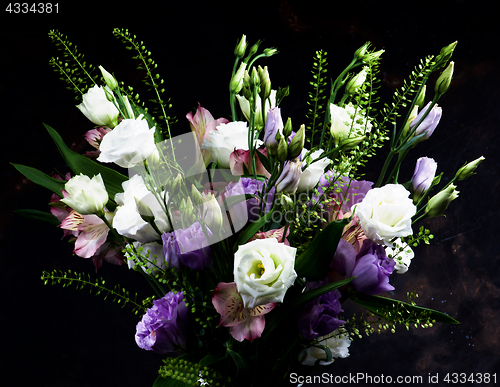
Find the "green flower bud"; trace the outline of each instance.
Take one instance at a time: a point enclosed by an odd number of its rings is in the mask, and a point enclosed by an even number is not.
[[[425,101],[426,85],[424,85],[421,91],[416,100],[415,105],[415,106],[419,106],[417,107],[422,108],[424,105]]]
[[[245,63],[248,63],[253,55],[257,52],[258,48],[261,43],[261,40],[260,40],[257,42],[251,47],[247,56],[244,60]]]
[[[267,65],[263,68],[260,67],[262,66],[258,66],[258,71],[260,79],[261,89],[260,96],[263,100],[269,97],[271,93],[271,83]]]
[[[239,67],[237,71],[233,76],[230,82],[230,88],[231,92],[235,93],[235,94],[240,92],[243,86],[243,80],[247,64],[243,62],[242,62]]]
[[[299,156],[301,153],[303,149],[305,142],[305,125],[301,125],[298,132],[296,133],[288,147],[288,159],[293,159]]]
[[[373,62],[379,59],[379,57],[386,51],[384,50],[380,50],[378,51],[366,54],[362,57],[362,61],[365,63],[368,63]]]
[[[108,72],[101,66],[98,66],[101,72],[105,82],[109,89],[113,91],[114,90],[118,87],[118,83],[116,79]]]
[[[437,69],[442,67],[446,65],[446,64],[450,59],[452,55],[457,44],[457,41],[454,42],[442,48],[439,54],[436,58],[436,65],[435,65]]]
[[[268,48],[264,49],[263,53],[266,57],[270,57],[278,53],[278,50],[274,48]]]
[[[251,85],[255,87],[255,86],[260,87],[260,78],[256,68],[254,67],[252,67],[250,78],[250,81]]]
[[[444,70],[436,82],[435,87],[435,92],[439,94],[444,94],[448,89],[450,85],[453,73],[454,67],[454,62],[450,62],[446,69]]]
[[[234,55],[238,58],[240,58],[244,56],[247,47],[246,36],[247,35],[242,35],[242,37],[240,41],[237,44],[234,51]]]
[[[450,202],[458,197],[459,192],[456,191],[456,187],[454,184],[450,184],[448,187],[437,194],[430,199],[425,209],[425,213],[427,217],[433,217],[441,215],[447,208]]]
[[[370,42],[366,42],[365,44],[355,51],[354,57],[359,59],[361,60],[365,54],[367,50],[370,45]]]
[[[278,160],[282,162],[286,160],[288,155],[288,150],[287,143],[284,137],[281,137],[278,142],[277,156]]]
[[[343,150],[353,149],[354,148],[366,138],[366,136],[361,136],[359,137],[345,138],[341,140],[340,144],[340,149]]]
[[[485,158],[482,156],[477,159],[473,161],[466,164],[458,170],[455,176],[457,180],[461,181],[466,179],[472,175],[473,175],[475,170],[479,165]]]
[[[291,135],[292,131],[292,124],[291,119],[289,116],[285,124],[283,131],[283,135],[287,138]]]
[[[170,192],[172,196],[176,196],[180,191],[180,189],[182,185],[182,181],[183,181],[181,174],[179,173],[173,180]]]
[[[191,193],[192,201],[193,201],[195,205],[199,205],[203,204],[204,200],[204,199],[202,195],[194,185],[192,185],[191,189]]]
[[[362,71],[355,76],[350,79],[346,86],[346,93],[350,94],[354,94],[358,91],[365,81],[366,79],[367,73],[365,69],[362,70]]]

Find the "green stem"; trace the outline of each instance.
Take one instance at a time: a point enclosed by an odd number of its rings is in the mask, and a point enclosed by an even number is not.
[[[387,156],[385,161],[378,179],[374,187],[380,187],[384,178],[388,168],[392,159],[396,153],[391,149],[388,155]]]

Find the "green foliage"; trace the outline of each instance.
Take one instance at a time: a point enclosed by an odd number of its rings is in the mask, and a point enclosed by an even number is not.
[[[104,300],[111,296],[113,302],[122,303],[122,307],[128,304],[132,306],[135,314],[141,313],[145,312],[150,303],[151,299],[147,299],[141,303],[137,302],[137,293],[131,299],[130,293],[119,285],[115,285],[112,290],[105,286],[105,280],[101,278],[95,279],[96,280],[91,279],[89,274],[72,272],[70,269],[66,272],[55,270],[51,272],[43,271],[41,278],[45,285],[49,284],[62,284],[63,287],[74,285],[78,289],[82,289],[86,287],[90,288],[90,292],[94,291],[96,295],[103,293],[105,294]]]
[[[53,68],[55,72],[59,73],[60,79],[68,84],[67,89],[74,91],[76,94],[75,99],[80,100],[82,94],[86,93],[88,89],[92,87],[96,84],[95,80],[95,67],[91,64],[87,64],[84,58],[83,54],[79,53],[76,45],[69,41],[68,38],[57,30],[51,30],[48,35],[57,48],[62,52],[63,58],[56,57],[51,58],[49,63]]]
[[[409,80],[405,80],[402,87],[396,90],[393,96],[393,101],[390,105],[385,103],[383,108],[381,109],[382,119],[378,125],[383,128],[387,124],[396,125],[396,119],[401,116],[398,112],[401,107],[406,108],[414,96],[418,94],[432,71],[434,71],[434,63],[432,56],[428,56],[419,63],[411,74]],[[413,107],[413,103],[410,109],[410,111]]]
[[[146,74],[143,81],[147,88],[153,95],[148,101],[156,105],[152,110],[152,115],[156,115],[160,121],[164,121],[167,130],[163,134],[163,138],[170,138],[170,125],[176,121],[175,117],[171,117],[167,115],[167,110],[171,108],[170,99],[166,99],[163,96],[165,89],[163,85],[164,81],[156,71],[157,65],[151,57],[151,52],[145,48],[144,41],[139,41],[136,36],[132,34],[126,29],[122,29],[114,28],[113,35],[121,40],[126,46],[126,50],[135,50],[137,54],[132,58],[139,61],[138,70],[145,71]],[[122,88],[122,91],[133,98],[136,103],[140,104],[140,100],[138,94],[133,95],[133,89],[130,87],[126,90]],[[155,125],[160,126],[159,121]],[[145,109],[146,114],[149,111]],[[144,107],[145,104],[140,105]]]
[[[401,239],[409,245],[410,245],[414,247],[418,246],[422,240],[425,244],[429,245],[430,244],[430,240],[434,238],[434,237],[431,233],[430,235],[430,230],[425,228],[424,226],[421,226],[417,235],[411,235],[405,239],[403,238]]]
[[[311,134],[307,141],[312,145],[321,129],[323,124],[322,120],[324,115],[327,102],[326,90],[327,84],[327,79],[326,75],[327,71],[327,51],[320,50],[315,53],[313,65],[312,74],[313,79],[310,83],[312,90],[308,93],[309,97],[308,103],[309,109],[306,117],[310,120],[310,124],[307,127]]]
[[[167,358],[163,360],[165,365],[161,366],[159,370],[159,375],[160,375],[153,385],[153,387],[176,387],[199,386],[205,385],[222,387],[226,384],[226,380],[218,373],[207,367],[181,358]]]

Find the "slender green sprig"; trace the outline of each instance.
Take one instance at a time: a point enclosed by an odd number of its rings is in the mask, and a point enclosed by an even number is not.
[[[175,385],[192,386],[200,386],[202,385],[217,386],[221,387],[225,385],[226,381],[221,374],[205,366],[180,358],[172,358],[170,357],[163,360],[164,364],[159,370],[160,378],[171,379]]]
[[[164,81],[156,71],[157,65],[151,57],[151,51],[147,50],[143,41],[138,41],[136,35],[131,34],[127,29],[114,28],[113,35],[121,40],[125,45],[127,50],[134,50],[138,53],[132,58],[139,61],[138,70],[144,70],[146,75],[143,81],[148,88],[148,92],[153,90],[155,97],[148,100],[158,106],[152,109],[153,114],[158,115],[159,119],[164,121],[166,126],[166,133],[162,132],[166,138],[171,138],[170,124],[174,123],[176,119],[173,117],[167,116],[167,110],[171,108],[170,99],[165,99],[162,96],[165,91],[163,86]]]
[[[48,63],[53,67],[54,71],[60,74],[60,79],[68,84],[67,89],[74,91],[76,94],[75,99],[79,100],[88,89],[96,84],[94,73],[96,69],[92,64],[88,64],[85,60],[83,54],[79,53],[76,45],[69,41],[68,38],[57,30],[51,30],[48,35],[51,40],[62,53],[64,58],[52,57]]]
[[[115,285],[112,289],[106,287],[104,279],[100,278],[94,280],[90,278],[90,275],[85,273],[79,273],[69,270],[65,272],[59,270],[55,270],[51,272],[43,271],[41,278],[45,285],[49,284],[62,284],[63,287],[74,285],[79,290],[85,287],[90,288],[90,292],[95,291],[96,296],[102,293],[105,293],[104,300],[111,296],[113,302],[122,303],[122,307],[128,304],[132,306],[135,314],[144,313],[149,305],[152,301],[148,299],[141,303],[137,302],[137,293],[132,298],[129,291],[119,285]]]
[[[319,130],[321,130],[323,123],[321,120],[325,112],[326,104],[326,95],[325,93],[328,80],[326,76],[327,70],[327,51],[320,50],[315,53],[313,64],[312,74],[313,80],[309,82],[313,89],[308,93],[309,99],[308,103],[309,107],[308,113],[305,116],[311,121],[307,128],[311,134],[310,138],[306,138],[309,144],[313,145]]]

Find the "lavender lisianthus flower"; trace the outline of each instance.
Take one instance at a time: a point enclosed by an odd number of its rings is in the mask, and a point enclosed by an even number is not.
[[[186,348],[187,331],[189,327],[189,313],[184,300],[184,296],[182,292],[169,292],[163,298],[153,301],[153,307],[148,309],[136,327],[136,333],[135,337],[137,345],[141,348],[147,350],[152,350],[159,353],[171,356],[179,356]]]
[[[414,172],[412,179],[411,190],[413,195],[413,199],[414,203],[418,202],[419,200],[425,193],[430,187],[434,179],[437,168],[437,164],[434,159],[426,157],[422,157],[417,160]]]
[[[347,322],[337,318],[338,314],[343,311],[340,301],[341,295],[339,290],[335,289],[320,296],[309,302],[300,310],[297,322],[298,329],[302,336],[307,340],[312,340],[318,337],[327,335],[334,331]],[[327,283],[327,281],[317,281],[306,284],[306,289],[308,290],[316,288]]]
[[[387,256],[384,247],[383,247],[368,239],[364,240],[363,244],[357,255],[354,248],[348,241],[341,239],[338,246],[331,264],[330,268],[340,274],[345,275],[347,278],[356,277],[350,282],[358,291],[370,295],[374,295],[395,289],[389,283],[389,276],[393,272],[395,265],[395,261]]]
[[[251,198],[246,201],[233,206],[230,212],[232,222],[240,224],[243,226],[247,221],[254,222],[259,219],[261,207],[260,204],[260,200],[256,198]],[[233,196],[245,194],[252,194],[259,195],[264,191],[266,182],[250,178],[240,178],[239,181],[231,183],[227,186],[222,197],[227,198]],[[272,187],[266,197],[266,203],[263,209],[263,215],[269,212],[273,203],[275,188]],[[241,230],[241,227],[234,227]]]
[[[163,248],[165,257],[165,261],[169,266],[179,269],[183,267],[188,267],[194,270],[202,271],[209,268],[212,260],[212,252],[210,247],[212,234],[208,228],[205,228],[209,239],[208,241],[203,228],[199,222],[195,222],[189,228],[179,229],[169,233],[162,234]]]
[[[421,139],[421,141],[428,139],[433,133],[439,123],[442,116],[442,108],[435,103],[429,113],[416,128],[415,132],[415,136],[423,134],[425,135]],[[429,102],[425,107],[416,117],[410,124],[410,130],[414,128],[420,121],[423,117],[430,106],[432,102]]]

